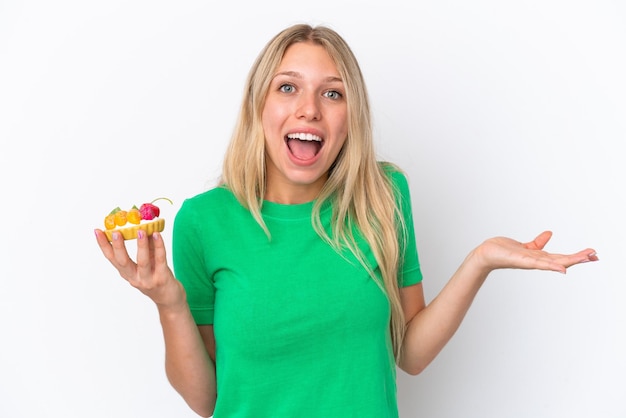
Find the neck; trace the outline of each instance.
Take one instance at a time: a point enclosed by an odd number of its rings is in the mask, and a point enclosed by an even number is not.
[[[310,184],[298,184],[283,182],[278,183],[272,182],[268,179],[266,191],[264,199],[271,202],[282,204],[300,204],[310,202],[317,198],[325,182],[325,179],[320,179],[314,183]]]

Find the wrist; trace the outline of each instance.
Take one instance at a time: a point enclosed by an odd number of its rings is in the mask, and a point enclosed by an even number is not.
[[[164,294],[168,295],[167,297],[163,297],[160,301],[155,301],[160,316],[177,316],[181,314],[184,314],[190,310],[187,302],[186,293],[182,285],[179,281],[175,280],[168,285],[168,289],[164,290]]]
[[[464,268],[473,276],[484,280],[494,269],[486,260],[483,253],[484,249],[484,244],[480,244],[479,246],[475,248],[468,254],[463,263]]]

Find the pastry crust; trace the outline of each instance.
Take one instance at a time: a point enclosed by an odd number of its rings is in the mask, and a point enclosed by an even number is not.
[[[124,240],[129,240],[136,239],[138,230],[142,230],[146,232],[147,235],[151,235],[155,232],[161,232],[164,230],[165,222],[164,218],[159,218],[152,221],[137,225],[129,224],[123,228],[107,230],[104,231],[109,241],[112,241],[112,233],[116,231],[121,233]]]

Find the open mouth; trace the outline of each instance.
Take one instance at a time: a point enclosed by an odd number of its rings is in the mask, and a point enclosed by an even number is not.
[[[290,151],[294,157],[300,160],[309,160],[315,157],[321,149],[323,145],[323,141],[321,137],[308,133],[291,133],[286,136],[285,140]]]

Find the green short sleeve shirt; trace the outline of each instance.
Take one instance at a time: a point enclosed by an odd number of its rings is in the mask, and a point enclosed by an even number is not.
[[[311,223],[312,202],[298,205],[284,205],[264,201],[262,215],[271,234],[270,240],[251,215],[226,188],[218,187],[184,201],[174,223],[173,257],[176,276],[185,286],[191,311],[198,325],[213,324],[216,343],[216,363],[217,401],[213,418],[319,418],[381,418],[398,416],[396,397],[395,368],[389,330],[390,308],[386,295],[351,254],[339,254],[318,236]],[[415,242],[408,185],[404,174],[394,171],[389,174],[397,190],[408,232],[398,285],[407,286],[419,283],[422,279]],[[329,227],[332,207],[322,208],[321,216],[324,226]]]

